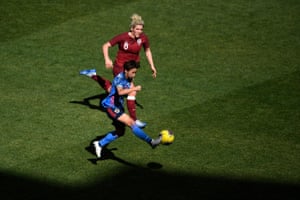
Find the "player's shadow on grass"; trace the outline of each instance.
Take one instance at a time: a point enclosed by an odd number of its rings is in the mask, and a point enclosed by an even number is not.
[[[76,101],[70,101],[70,103],[78,104],[86,106],[92,109],[95,109],[100,110],[104,112],[105,110],[101,105],[101,101],[105,98],[106,98],[108,94],[106,93],[101,93],[103,94],[99,94],[88,97],[83,99],[84,100]],[[99,99],[99,104],[97,105],[91,104],[90,100],[96,100],[94,99]],[[144,108],[143,105],[136,101],[137,102],[135,102],[138,107],[142,109]]]
[[[101,101],[106,97],[107,97],[108,94],[106,93],[101,93],[103,94],[99,94],[84,98],[83,100],[77,101],[70,101],[70,103],[78,104],[86,106],[92,109],[95,109],[100,110],[104,112],[105,110],[101,105]],[[98,101],[98,105],[93,104],[89,101],[95,100],[96,99],[100,100]]]
[[[99,136],[90,142],[89,146],[85,147],[85,150],[92,154],[95,158],[89,158],[88,161],[89,161],[93,164],[97,165],[97,162],[100,161],[109,160],[113,160],[128,166],[136,168],[140,168],[140,166],[134,164],[124,160],[116,156],[113,151],[117,151],[119,149],[115,148],[109,148],[111,149],[104,147],[102,150],[101,154],[101,158],[96,158],[95,149],[94,148],[93,143],[94,141],[98,141],[104,137],[106,135],[101,135],[103,136]],[[151,163],[148,164],[148,167],[153,169],[156,168],[158,169],[158,166],[162,166],[160,164],[151,162]]]

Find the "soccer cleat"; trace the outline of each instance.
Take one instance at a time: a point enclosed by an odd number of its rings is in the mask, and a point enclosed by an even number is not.
[[[135,123],[139,128],[145,128],[145,127],[147,124],[146,123],[139,120],[136,120]]]
[[[162,136],[160,136],[156,139],[152,139],[150,143],[150,144],[153,149],[157,147],[161,142],[161,140]]]
[[[96,75],[96,69],[88,69],[80,71],[80,75],[84,75],[89,77],[93,77],[91,76]]]
[[[102,149],[100,145],[99,146],[99,141],[94,141],[93,143],[95,150],[95,151],[97,158],[100,158],[101,156],[101,151]]]

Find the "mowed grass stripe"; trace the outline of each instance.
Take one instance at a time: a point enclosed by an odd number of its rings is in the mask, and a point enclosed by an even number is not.
[[[115,169],[129,167],[125,164],[114,160],[106,160],[95,167],[87,160],[95,156],[84,150],[90,141],[112,129],[110,122],[104,113],[83,105],[70,103],[102,92],[95,82],[78,75],[79,70],[83,68],[96,67],[98,71],[107,77],[111,77],[111,72],[104,69],[100,49],[102,43],[120,31],[126,31],[128,27],[128,18],[132,11],[140,10],[146,21],[145,31],[149,34],[155,59],[159,72],[157,80],[153,81],[144,56],[141,61],[145,64],[138,74],[137,82],[142,84],[144,89],[139,95],[139,101],[145,106],[143,110],[138,108],[139,116],[150,124],[146,131],[155,137],[160,129],[171,128],[177,136],[174,145],[157,149],[153,152],[139,141],[128,131],[126,136],[110,147],[119,149],[114,151],[115,155],[142,168],[150,161],[160,162],[163,166],[162,171],[198,174],[204,173],[230,176],[266,178],[276,181],[298,182],[299,178],[298,164],[299,142],[297,135],[298,125],[292,121],[297,121],[299,114],[299,90],[298,86],[299,57],[297,57],[299,36],[295,34],[300,28],[294,24],[299,17],[296,13],[297,3],[290,1],[282,7],[281,3],[276,1],[247,3],[242,4],[236,1],[230,3],[199,1],[189,1],[182,5],[190,12],[182,12],[181,6],[171,6],[174,1],[160,1],[159,4],[144,2],[134,2],[124,6],[106,7],[95,1],[95,8],[101,7],[100,11],[86,13],[79,8],[77,15],[60,13],[62,20],[43,27],[35,27],[31,33],[21,28],[16,35],[2,42],[0,47],[1,69],[1,114],[1,155],[5,155],[1,169],[28,174],[37,179],[44,178],[68,183],[99,179],[104,176],[117,175]],[[65,5],[69,10],[73,7]],[[158,13],[154,18],[152,13]],[[93,104],[98,105],[98,99]],[[22,149],[24,156],[20,156]]]

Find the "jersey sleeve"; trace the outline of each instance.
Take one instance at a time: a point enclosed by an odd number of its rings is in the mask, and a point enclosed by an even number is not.
[[[122,80],[123,79],[119,76],[121,75],[119,75],[115,77],[113,81],[113,85],[114,84],[116,88],[124,88]]]
[[[117,44],[122,41],[124,37],[124,33],[117,35],[110,40],[109,39],[109,43],[112,45],[110,46],[113,46]]]
[[[127,89],[130,88],[131,84],[125,77],[124,73],[121,73],[117,75],[113,80],[113,85],[117,88]]]

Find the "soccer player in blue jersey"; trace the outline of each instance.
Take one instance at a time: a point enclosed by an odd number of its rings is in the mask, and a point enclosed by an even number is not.
[[[110,92],[106,98],[101,102],[102,106],[104,107],[109,118],[113,119],[113,125],[115,126],[115,130],[108,133],[105,137],[98,141],[93,142],[96,154],[99,159],[101,155],[102,148],[106,146],[118,138],[124,135],[126,126],[130,127],[133,134],[142,140],[149,144],[154,148],[161,143],[161,137],[156,138],[158,139],[153,139],[142,130],[129,115],[124,112],[124,97],[134,95],[141,90],[141,85],[134,86],[132,82],[136,75],[139,65],[136,61],[132,60],[124,63],[124,71],[120,73],[113,79],[111,88]]]

